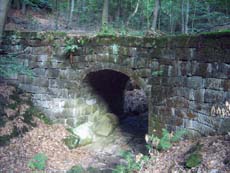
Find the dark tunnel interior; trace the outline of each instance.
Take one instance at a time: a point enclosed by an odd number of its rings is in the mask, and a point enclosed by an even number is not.
[[[132,134],[135,133],[139,133],[143,135],[147,133],[148,116],[148,107],[147,98],[144,91],[140,89],[140,87],[136,85],[134,81],[133,81],[126,75],[120,72],[112,70],[101,70],[99,71],[91,72],[86,76],[85,81],[91,88],[95,94],[102,98],[108,106],[110,112],[118,116],[120,120],[120,126],[124,131]]]
[[[119,117],[121,117],[123,113],[123,105],[124,101],[123,100],[124,92],[126,85],[126,84],[129,79],[129,77],[122,73],[111,70],[102,70],[100,71],[92,72],[87,75],[86,79],[85,79],[92,88],[96,94],[103,98],[103,100],[107,103],[110,112],[115,114]]]

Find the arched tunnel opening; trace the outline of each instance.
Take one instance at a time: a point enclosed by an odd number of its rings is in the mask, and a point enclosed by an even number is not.
[[[128,145],[138,150],[135,152],[143,152],[145,145],[144,137],[147,132],[148,126],[148,104],[147,97],[143,89],[140,88],[130,77],[123,73],[117,71],[111,70],[101,70],[88,73],[85,78],[84,81],[91,89],[93,93],[102,99],[108,107],[108,111],[116,115],[119,119],[119,123],[117,128],[121,130],[123,134],[129,137]],[[138,144],[143,148],[139,150],[137,146]],[[135,139],[138,138],[139,140]]]

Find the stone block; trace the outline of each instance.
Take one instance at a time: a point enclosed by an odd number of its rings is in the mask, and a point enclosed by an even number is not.
[[[212,74],[210,70],[209,69],[209,64],[207,63],[199,63],[195,61],[193,61],[191,65],[191,74],[194,76],[208,77],[212,76]]]
[[[183,127],[187,129],[192,130],[203,136],[206,135],[215,134],[216,132],[216,130],[211,127],[210,127],[195,120],[191,119],[183,119]]]
[[[46,93],[47,93],[47,89],[48,88],[39,86],[35,86],[28,84],[21,84],[20,82],[19,87],[20,88],[28,92],[33,93],[39,94]]]
[[[211,70],[211,76],[209,77],[223,79],[227,79],[230,75],[230,65],[222,63],[215,63],[217,62],[210,64],[209,67],[210,72]]]
[[[188,100],[183,97],[176,96],[166,99],[166,105],[171,107],[178,108],[188,108],[189,106],[189,100]]]
[[[207,103],[214,103],[212,104],[218,103],[216,104],[220,103],[223,103],[224,101],[224,93],[223,91],[219,91],[208,89],[205,90],[204,98],[204,102]]]
[[[225,80],[223,81],[223,85],[224,91],[230,91],[230,79]]]
[[[187,80],[187,85],[186,86],[193,89],[197,89],[204,88],[204,81],[202,77],[196,76],[191,76],[193,77],[188,77]]]
[[[223,89],[224,81],[223,79],[211,78],[206,78],[204,81],[204,87],[207,89],[220,90],[222,91]]]
[[[194,97],[195,99],[194,100],[199,103],[203,103],[204,101],[204,97],[205,89],[197,89],[199,90],[194,90]]]
[[[221,134],[226,134],[230,132],[230,118],[229,117],[227,118],[221,119],[221,122],[219,126],[218,133]]]
[[[46,71],[45,76],[48,78],[58,78],[59,74],[59,69],[57,68],[48,68]]]
[[[68,98],[68,89],[64,89],[54,88],[49,88],[51,87],[47,88],[47,92],[46,93],[53,95],[57,97],[64,98]]]

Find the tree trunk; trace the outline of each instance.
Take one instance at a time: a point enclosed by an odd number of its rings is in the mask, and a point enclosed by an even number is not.
[[[189,16],[189,11],[190,5],[189,0],[187,0],[186,9],[185,22],[185,30],[184,28],[185,34],[188,34],[188,30]]]
[[[4,28],[6,18],[8,9],[9,6],[11,1],[9,0],[0,0],[0,5],[1,3],[0,8],[0,44],[1,46],[2,39],[2,35]]]
[[[160,7],[160,0],[155,0],[154,12],[152,13],[154,14],[153,17],[152,25],[151,29],[152,31],[156,31],[157,24],[158,14]]]
[[[140,0],[138,0],[134,11],[129,17],[126,23],[126,26],[128,26],[131,18],[134,17],[138,10],[140,2]]]
[[[197,7],[196,6],[197,0],[195,0],[194,7],[194,11],[192,19],[192,25],[191,23],[192,27],[191,25],[192,29],[191,27],[192,33],[194,33],[194,22],[195,20]]]
[[[72,21],[73,15],[75,4],[75,0],[71,0],[71,6],[70,13],[69,17],[68,28],[72,25]]]
[[[181,32],[184,33],[185,33],[185,20],[184,17],[185,19],[184,14],[184,0],[182,0],[181,3]]]
[[[56,16],[55,14],[55,29],[58,30],[58,26],[59,12],[59,7],[58,0],[55,0]]]
[[[109,4],[109,0],[104,0],[103,10],[102,17],[102,26],[104,26],[108,24],[108,12]]]
[[[26,4],[25,0],[23,0],[22,3],[22,13],[25,14],[26,14]]]

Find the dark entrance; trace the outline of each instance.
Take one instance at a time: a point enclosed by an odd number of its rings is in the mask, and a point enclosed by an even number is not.
[[[144,136],[147,132],[148,119],[148,115],[147,98],[143,90],[132,81],[128,76],[123,73],[112,70],[101,70],[99,71],[91,72],[86,76],[85,81],[95,94],[104,100],[108,107],[110,112],[118,116],[120,121],[119,126],[117,129],[121,130],[123,135],[128,137],[129,139],[127,143],[131,149],[136,149],[136,152],[143,152],[143,148],[145,148]],[[138,145],[142,147],[141,151],[137,147]]]

